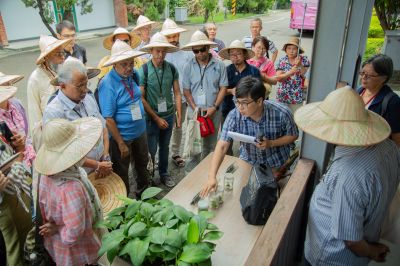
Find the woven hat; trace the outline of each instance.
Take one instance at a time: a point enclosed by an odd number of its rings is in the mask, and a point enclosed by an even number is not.
[[[229,51],[232,49],[240,49],[244,50],[245,61],[246,60],[247,60],[253,57],[254,57],[254,52],[250,49],[246,48],[244,43],[242,41],[238,40],[233,40],[235,41],[231,42],[230,46],[226,48],[224,48],[218,53],[220,57],[221,57],[228,60],[230,59],[229,55]]]
[[[202,32],[198,30],[191,36],[190,42],[181,48],[182,50],[191,51],[193,47],[198,46],[210,46],[210,48],[212,48],[217,47],[217,43],[213,42],[208,40],[207,36]]]
[[[180,49],[171,44],[167,41],[166,37],[159,32],[158,32],[154,34],[150,40],[149,44],[146,45],[139,50],[147,53],[151,53],[151,49],[154,48],[165,48],[166,52],[169,53],[175,52],[179,50]]]
[[[286,42],[283,46],[282,51],[286,51],[287,44],[288,45],[294,45],[299,48],[299,52],[300,54],[304,53],[304,49],[299,45],[299,38],[295,37],[291,37],[288,42]]]
[[[367,146],[377,144],[390,136],[391,131],[390,127],[386,121],[379,115],[371,111],[365,109],[364,103],[359,95],[350,87],[347,86],[342,88],[337,89],[329,94],[322,102],[317,102],[308,104],[300,108],[295,112],[294,117],[296,124],[305,132],[315,137],[330,143],[346,146]]]
[[[186,29],[179,27],[178,26],[174,21],[168,18],[164,21],[162,28],[160,32],[162,35],[167,36],[180,33],[187,31]]]
[[[67,45],[73,40],[71,39],[60,40],[50,36],[41,35],[39,41],[39,45],[41,53],[36,61],[37,65],[41,64],[44,60],[44,58],[56,49],[60,47],[64,48]]]
[[[106,37],[103,41],[103,47],[108,50],[111,50],[114,43],[115,42],[114,37],[117,35],[126,34],[130,36],[130,47],[133,48],[137,47],[141,42],[141,40],[139,36],[135,33],[134,32],[130,32],[124,28],[120,27],[116,28],[112,34]]]
[[[11,86],[0,86],[0,103],[5,101],[12,97],[16,94],[17,90],[17,87]]]
[[[103,68],[125,60],[134,58],[145,54],[144,52],[132,50],[132,49],[129,45],[124,42],[120,40],[116,40],[111,50],[111,55],[109,59],[103,64]]]
[[[1,72],[0,73],[0,86],[8,85],[12,85],[16,83],[24,78],[24,76],[20,75],[7,75]]]
[[[124,183],[120,176],[112,172],[110,175],[100,178],[96,178],[96,173],[94,172],[87,176],[95,188],[98,194],[103,210],[105,216],[112,210],[123,205],[124,203],[116,198],[116,195],[120,195],[127,196],[127,191]]]
[[[38,172],[45,175],[53,175],[61,172],[71,167],[85,157],[98,141],[102,132],[102,125],[99,119],[92,117],[85,117],[73,121],[69,121],[64,119],[55,119],[48,122],[44,127],[42,135],[42,145],[37,154],[35,167]]]
[[[148,18],[146,16],[140,15],[137,20],[136,26],[135,27],[132,31],[134,32],[137,31],[142,28],[146,26],[152,26],[152,29],[160,23],[153,21],[152,21]]]

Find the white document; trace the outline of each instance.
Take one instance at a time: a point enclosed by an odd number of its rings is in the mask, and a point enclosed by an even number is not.
[[[256,144],[258,143],[256,137],[243,134],[235,132],[229,131],[228,132],[228,136],[232,138],[234,140],[247,143]]]

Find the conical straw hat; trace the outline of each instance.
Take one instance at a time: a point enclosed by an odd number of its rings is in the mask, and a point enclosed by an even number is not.
[[[178,26],[174,21],[168,18],[164,21],[162,28],[160,32],[162,35],[167,36],[180,33],[187,31],[186,29],[179,27]]]
[[[219,52],[219,56],[223,58],[228,60],[230,59],[229,54],[229,50],[234,49],[240,49],[244,50],[244,52],[245,60],[249,59],[253,57],[254,57],[254,52],[250,49],[246,48],[244,43],[242,41],[238,40],[234,40],[230,45],[229,47],[223,49]]]
[[[310,103],[300,108],[295,112],[294,117],[296,123],[300,129],[313,136],[329,143],[346,146],[367,146],[376,144],[386,139],[390,135],[391,131],[390,127],[386,121],[382,117],[375,113],[365,109],[364,103],[359,95],[350,87],[346,86],[332,92],[321,102]]]
[[[154,34],[150,40],[149,44],[146,45],[140,49],[142,51],[147,53],[151,53],[151,49],[154,48],[165,48],[166,52],[169,53],[175,52],[179,50],[180,49],[173,45],[168,42],[165,36],[158,32]]]
[[[67,45],[72,41],[72,39],[60,40],[50,36],[41,35],[39,41],[39,45],[41,53],[36,61],[37,65],[41,64],[44,60],[44,58],[52,52],[59,47],[63,48]]]
[[[127,191],[124,183],[122,179],[117,174],[113,173],[109,175],[102,178],[96,178],[96,173],[94,172],[87,176],[92,183],[96,190],[100,199],[101,205],[102,203],[103,211],[105,216],[112,210],[124,204],[123,202],[117,199],[117,195],[127,196]]]
[[[126,34],[130,36],[130,46],[131,48],[135,48],[141,43],[141,39],[140,38],[136,33],[132,32],[130,32],[124,28],[120,27],[116,28],[112,34],[106,37],[103,41],[103,47],[108,50],[112,50],[111,49],[114,43],[115,42],[114,37],[121,34]]]
[[[5,101],[12,97],[16,94],[17,90],[17,87],[11,86],[0,86],[0,103]]]
[[[98,118],[90,117],[85,117],[73,121],[69,121],[64,119],[54,119],[48,122],[44,127],[42,135],[42,145],[37,154],[37,157],[35,163],[35,167],[38,172],[45,175],[53,175],[61,172],[71,167],[85,157],[98,141],[100,138],[102,131],[102,123]]]
[[[111,50],[111,55],[109,59],[103,64],[103,67],[109,66],[114,64],[128,59],[132,59],[139,56],[146,54],[143,52],[132,50],[132,49],[129,45],[124,42],[120,40],[116,40]]]
[[[212,48],[217,47],[217,43],[213,42],[208,40],[207,36],[202,32],[198,30],[191,36],[190,42],[181,48],[183,50],[191,51],[193,47],[198,46],[210,46],[210,48]]]
[[[1,72],[0,73],[0,86],[8,85],[12,85],[16,83],[24,78],[24,76],[20,75],[7,75]]]
[[[137,20],[137,22],[135,28],[131,31],[137,31],[143,27],[148,26],[152,26],[152,29],[158,25],[160,23],[153,21],[152,21],[148,18],[146,16],[140,15]]]
[[[295,37],[291,37],[288,42],[286,42],[283,46],[282,51],[286,51],[287,44],[288,45],[293,45],[299,48],[299,54],[300,54],[304,53],[304,49],[299,45],[299,38]]]

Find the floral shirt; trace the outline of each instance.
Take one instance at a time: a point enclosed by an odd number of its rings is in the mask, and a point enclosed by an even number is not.
[[[288,104],[301,104],[303,101],[303,92],[302,87],[303,79],[298,71],[297,73],[285,80],[278,83],[277,96],[277,101]],[[293,67],[290,63],[287,55],[281,58],[280,58],[276,68],[277,71],[287,72]],[[309,59],[305,56],[301,55],[301,64],[305,67],[309,67],[310,63]]]
[[[257,60],[253,58],[247,60],[247,63],[256,67],[260,70],[261,73],[265,74],[269,77],[272,77],[276,75],[276,71],[274,65],[274,63],[269,59],[265,57],[262,57]]]

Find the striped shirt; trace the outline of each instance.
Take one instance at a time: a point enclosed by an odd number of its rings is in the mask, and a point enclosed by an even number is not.
[[[350,147],[338,146],[335,150],[335,154],[330,167],[315,189],[310,204],[307,232],[305,244],[305,257],[313,265],[367,265],[370,259],[366,257],[359,257],[346,247],[344,241],[356,241],[365,240],[369,242],[378,242],[383,221],[400,180],[400,153],[395,143],[390,140],[386,140],[376,145],[367,147]]]
[[[251,49],[252,47],[253,37],[251,36],[245,36],[242,41],[245,45],[246,48]],[[267,38],[267,36],[263,36],[269,41],[269,51],[268,49],[269,55],[270,55],[274,54],[277,50],[277,49],[273,41]]]
[[[269,140],[274,140],[284,136],[298,136],[299,133],[297,127],[294,122],[292,113],[287,107],[274,101],[264,101],[264,111],[261,119],[257,122],[248,117],[241,115],[237,108],[233,109],[228,115],[221,131],[220,140],[229,142],[233,140],[228,135],[228,131],[230,131],[256,137],[259,132]],[[241,142],[240,149],[240,158],[252,164],[264,164],[270,167],[275,168],[282,166],[285,161],[289,158],[290,152],[290,145],[285,145],[276,147],[272,147],[264,150],[258,149],[254,144],[244,143]]]

